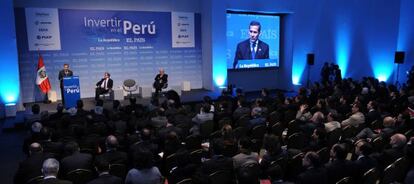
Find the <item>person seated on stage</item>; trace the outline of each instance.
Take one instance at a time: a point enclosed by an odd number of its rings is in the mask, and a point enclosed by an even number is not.
[[[111,95],[113,85],[113,81],[110,77],[110,73],[106,72],[105,72],[104,76],[96,85],[95,98],[96,102],[99,98],[99,95],[107,93],[110,93]]]
[[[158,94],[162,89],[167,87],[168,85],[168,76],[165,72],[163,68],[160,68],[159,70],[159,74],[157,74],[154,80],[155,80],[153,84],[153,86],[155,89],[155,94]]]

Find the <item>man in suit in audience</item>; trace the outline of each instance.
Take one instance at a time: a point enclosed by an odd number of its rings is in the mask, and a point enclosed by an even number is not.
[[[63,79],[65,77],[69,77],[73,76],[73,72],[69,69],[69,64],[64,64],[63,67],[63,69],[59,71],[58,78],[60,83],[60,87],[61,93],[62,104],[65,104],[64,97]]]
[[[99,174],[98,178],[95,179],[89,182],[88,184],[120,184],[122,183],[122,179],[116,176],[114,176],[109,173],[110,165],[108,161],[103,157],[97,157],[95,160],[95,168],[96,170]]]
[[[269,57],[269,45],[259,39],[259,37],[261,33],[261,26],[260,22],[255,21],[251,21],[249,25],[249,39],[243,41],[239,43],[238,43],[237,47],[233,64],[233,69],[237,69],[238,61],[240,60],[261,59],[268,59]]]
[[[111,135],[109,135],[106,139],[105,143],[106,147],[106,152],[97,157],[101,157],[111,164],[122,164],[126,166],[127,166],[128,162],[128,157],[126,153],[121,151],[118,151],[117,149],[119,145],[118,140],[115,136]]]
[[[215,139],[210,146],[210,148],[212,151],[212,158],[202,163],[201,170],[201,182],[211,174],[212,174],[217,171],[228,171],[229,177],[235,176],[234,175],[233,166],[233,162],[232,158],[226,157],[223,154],[224,148],[224,144],[223,140],[219,139]]]
[[[39,143],[35,142],[30,144],[29,149],[29,154],[30,156],[20,163],[17,171],[15,174],[14,179],[14,183],[17,184],[23,184],[34,177],[41,176],[42,174],[41,170],[44,159],[45,160],[52,157],[52,155],[47,153],[43,153],[43,151],[42,147]]]
[[[358,179],[362,178],[363,174],[369,170],[375,167],[377,167],[377,163],[375,159],[371,158],[370,155],[373,151],[371,144],[362,139],[358,140],[355,144],[355,154],[357,155],[357,159],[353,162],[354,165],[356,170],[355,171],[356,176],[354,177],[355,181],[359,181],[356,179]]]
[[[72,182],[58,179],[57,177],[59,170],[59,163],[56,159],[52,158],[49,158],[43,162],[43,165],[41,170],[44,176],[42,184],[72,184]]]
[[[307,169],[306,170],[300,174],[298,175],[296,183],[299,184],[326,184],[328,183],[327,178],[327,173],[326,169],[322,167],[320,159],[317,153],[315,152],[307,152],[304,157],[302,161],[303,166]]]
[[[391,136],[389,144],[391,145],[391,148],[383,150],[378,159],[379,162],[382,167],[384,168],[391,164],[399,158],[403,157],[404,155],[404,148],[407,141],[407,139],[405,135],[397,133],[392,136]]]
[[[80,149],[78,143],[74,142],[67,142],[65,146],[65,152],[70,155],[65,157],[61,160],[61,171],[63,172],[59,173],[63,176],[67,174],[69,172],[78,169],[86,169],[92,171],[93,160],[92,155],[84,153],[80,153]]]
[[[378,112],[377,107],[378,105],[376,101],[372,100],[368,102],[367,107],[368,112],[367,113],[365,117],[366,117],[366,121],[365,121],[368,125],[374,121],[380,121],[381,119],[381,114]]]
[[[346,150],[345,145],[339,144],[335,144],[331,149],[331,160],[330,162],[326,164],[326,167],[328,179],[328,183],[335,183],[342,179],[342,178],[350,176],[353,176],[354,169],[352,163],[346,159],[347,154]]]
[[[104,74],[104,78],[101,79],[101,80],[96,83],[95,96],[95,97],[96,102],[99,98],[99,95],[107,93],[109,93],[111,96],[112,99],[112,93],[113,81],[110,77],[110,73],[106,72]]]

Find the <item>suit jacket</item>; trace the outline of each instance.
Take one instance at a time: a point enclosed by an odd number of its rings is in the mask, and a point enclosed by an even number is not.
[[[107,87],[108,89],[112,89],[113,85],[113,80],[110,78],[109,78],[107,83]],[[98,87],[102,86],[101,85],[105,80],[105,78],[102,78],[98,83],[97,81],[96,86]]]
[[[60,70],[58,76],[58,78],[60,82],[61,88],[63,87],[63,78],[65,77],[69,77],[73,76],[73,72],[70,70],[69,69],[67,74],[66,75],[64,70]]]
[[[88,184],[122,184],[122,179],[116,176],[115,176],[108,174],[105,174],[101,175],[97,178],[87,183]]]
[[[58,178],[47,178],[49,179],[44,179],[42,182],[42,184],[72,184],[72,183],[71,181],[56,179]]]
[[[327,172],[325,168],[321,167],[322,168],[312,168],[308,169],[300,174],[299,175],[297,179],[297,184],[327,184]]]
[[[76,169],[87,169],[92,170],[92,168],[93,160],[92,155],[78,152],[66,157],[61,160],[61,171],[63,171],[58,173],[66,175],[69,171],[72,171]]]
[[[154,79],[155,80],[153,86],[155,88],[162,88],[167,82],[168,84],[168,76],[169,75],[165,74],[162,76],[159,74],[158,73]]]
[[[362,178],[363,174],[370,169],[377,167],[377,162],[372,158],[368,156],[364,156],[359,158],[353,162],[355,168],[356,176],[354,176],[355,179],[359,179]]]
[[[248,39],[239,43],[238,43],[234,60],[233,66],[234,70],[237,66],[238,62],[238,60],[247,60],[251,59],[252,55],[250,43],[250,39]],[[254,60],[255,59],[268,59],[269,57],[269,45],[264,42],[260,40],[258,40],[258,43],[256,52]]]
[[[128,157],[127,153],[120,151],[108,151],[99,156],[97,157],[102,157],[106,159],[110,164],[123,164],[127,166],[128,162]]]
[[[354,168],[351,162],[347,160],[336,160],[332,162],[327,164],[326,165],[327,175],[328,179],[328,183],[334,183],[345,177],[352,176],[354,175]]]

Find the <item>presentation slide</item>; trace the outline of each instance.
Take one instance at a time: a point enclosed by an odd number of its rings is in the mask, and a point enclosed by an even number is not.
[[[86,10],[43,8],[16,8],[15,13],[21,87],[23,102],[31,102],[39,100],[39,90],[35,82],[39,53],[43,57],[46,70],[53,90],[57,91],[59,99],[60,95],[58,73],[66,62],[75,75],[80,77],[81,98],[94,96],[96,83],[102,78],[105,72],[109,72],[114,82],[114,89],[122,86],[124,79],[134,79],[139,86],[150,87],[160,67],[164,68],[169,77],[169,86],[180,86],[182,81],[190,81],[192,88],[202,88],[201,20],[200,14],[188,12],[160,12],[138,11],[102,10]]]
[[[263,68],[272,67],[279,67],[280,39],[280,15],[270,13],[248,12],[240,12],[227,10],[227,30],[226,34],[227,40],[227,69],[234,69]]]

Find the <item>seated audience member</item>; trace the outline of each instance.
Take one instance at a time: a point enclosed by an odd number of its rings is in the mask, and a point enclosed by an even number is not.
[[[355,153],[357,157],[357,158],[353,163],[355,167],[355,171],[356,177],[353,178],[358,179],[362,178],[363,174],[370,169],[377,167],[377,163],[375,159],[371,158],[370,155],[373,151],[371,144],[361,139],[362,140],[358,140],[355,144]]]
[[[366,121],[365,122],[369,124],[373,122],[374,121],[380,121],[381,119],[381,115],[379,111],[378,113],[377,106],[378,108],[378,103],[376,101],[372,100],[368,102],[367,107],[368,112],[367,113],[365,117],[366,117]]]
[[[38,142],[41,138],[41,136],[40,132],[43,127],[43,125],[39,122],[33,122],[31,126],[31,128],[30,135],[24,139],[23,145],[22,149],[24,153],[28,156],[29,156],[29,148],[30,144],[34,142]]]
[[[151,127],[153,127],[157,129],[162,128],[160,127],[165,127],[168,122],[168,120],[165,114],[165,110],[161,108],[159,108],[154,112],[156,112],[154,117],[151,118]]]
[[[162,176],[158,168],[153,165],[153,156],[150,150],[149,150],[145,148],[139,148],[136,153],[135,151],[134,162],[134,168],[130,169],[128,173],[125,180],[125,184],[161,184],[162,182]]]
[[[325,165],[327,171],[328,183],[335,183],[337,182],[344,177],[353,176],[354,169],[352,163],[346,159],[347,154],[346,150],[345,145],[339,144],[335,144],[331,149],[330,153],[331,155],[331,161]]]
[[[327,116],[327,122],[324,124],[326,132],[328,133],[338,128],[341,128],[341,124],[336,120],[338,120],[338,116],[337,113],[333,112],[330,112]]]
[[[266,120],[262,115],[262,108],[258,107],[256,107],[252,109],[251,114],[251,118],[247,126],[249,130],[257,126],[262,125],[266,125]]]
[[[281,144],[279,139],[276,135],[272,134],[270,135],[265,135],[263,141],[263,149],[267,150],[266,151],[262,158],[260,162],[261,167],[264,171],[269,168],[272,162],[281,159],[287,159],[287,152],[286,152],[282,149]]]
[[[406,176],[404,180],[404,183],[408,184],[409,183],[414,183],[414,137],[411,137],[409,142],[407,143],[406,150],[406,155],[408,159],[409,159],[411,163],[408,165],[411,165],[411,168],[410,166]]]
[[[395,119],[389,116],[388,116],[384,118],[383,123],[384,128],[379,130],[373,130],[370,128],[365,128],[359,132],[356,136],[357,139],[367,138],[372,139],[379,137],[381,137],[386,140],[388,140],[393,134],[395,130]]]
[[[119,144],[118,140],[115,136],[111,135],[109,135],[106,139],[105,143],[106,149],[106,151],[97,157],[101,157],[111,164],[122,164],[126,166],[127,166],[128,162],[128,157],[126,153],[118,150]]]
[[[302,104],[296,114],[296,119],[301,121],[302,122],[307,122],[312,118],[312,114],[310,113],[308,104]]]
[[[250,139],[245,137],[239,140],[239,149],[240,153],[234,156],[233,157],[233,165],[235,170],[237,170],[244,165],[247,164],[255,163],[258,164],[258,160],[259,158],[257,153],[251,151],[252,143]]]
[[[19,184],[23,184],[25,183],[32,178],[43,175],[42,174],[41,170],[43,162],[43,161],[47,159],[52,157],[52,155],[47,153],[43,153],[43,151],[42,147],[39,143],[35,142],[34,142],[30,144],[29,149],[29,156],[23,161],[19,163],[19,166],[17,171],[15,174],[14,179],[14,183]]]
[[[191,163],[190,155],[188,151],[184,149],[183,149],[176,152],[176,157],[177,163],[176,167],[172,168],[169,172],[168,179],[168,184],[175,184],[187,178],[192,178],[193,175],[198,168],[198,164],[197,166],[196,163]]]
[[[352,115],[350,115],[350,117],[341,122],[341,127],[344,128],[348,126],[357,127],[364,124],[365,122],[365,118],[364,114],[360,112],[361,106],[359,103],[354,103],[352,107]]]
[[[195,177],[196,183],[207,183],[206,178],[211,174],[217,171],[221,171],[221,170],[229,172],[229,176],[234,176],[233,163],[233,162],[232,158],[227,157],[223,155],[224,147],[224,142],[220,139],[215,139],[210,143],[211,157],[211,158],[203,162],[201,166],[200,173],[200,177]]]
[[[104,73],[104,78],[101,79],[101,80],[96,83],[95,96],[95,97],[96,102],[99,98],[99,95],[107,93],[110,93],[112,95],[113,80],[110,78],[110,74],[107,72]]]
[[[383,150],[383,151],[379,156],[378,161],[380,164],[380,166],[384,168],[391,164],[396,160],[404,156],[404,148],[407,141],[405,135],[396,133],[398,134],[391,136],[389,144],[391,145],[391,148]]]
[[[237,101],[237,107],[234,111],[232,117],[233,115],[233,120],[237,120],[239,119],[243,116],[248,115],[250,114],[251,110],[248,106],[248,104],[245,99],[246,98],[239,98]]]
[[[92,155],[84,153],[80,153],[80,149],[78,143],[74,142],[69,142],[65,145],[64,149],[66,153],[68,156],[64,157],[61,161],[61,170],[63,175],[64,175],[71,171],[78,169],[84,169],[91,170],[92,172],[93,164],[93,160]]]
[[[313,152],[307,152],[304,157],[302,161],[303,166],[306,170],[298,175],[296,183],[299,184],[326,184],[328,183],[327,178],[327,173],[326,169],[322,166],[321,162],[317,153]]]
[[[153,86],[155,89],[155,93],[156,95],[160,93],[162,90],[162,89],[167,87],[168,83],[168,76],[165,72],[163,68],[160,68],[159,70],[159,74],[157,74],[154,80]]]
[[[41,119],[40,110],[40,106],[37,104],[33,104],[31,107],[31,114],[25,115],[24,119],[25,123],[26,128],[27,127],[30,127],[33,122],[39,122]]]
[[[99,173],[98,178],[97,178],[87,183],[90,184],[122,184],[122,179],[116,176],[111,175],[109,172],[110,167],[110,163],[103,157],[99,157],[97,158],[96,158],[94,163],[96,171]]]
[[[311,138],[305,150],[310,151],[317,151],[325,147],[327,147],[328,143],[327,142],[327,134],[324,128],[315,128],[311,136]]]
[[[70,181],[62,180],[57,178],[59,171],[59,161],[53,158],[49,158],[43,162],[42,170],[43,176],[43,182],[41,183],[48,184],[72,184],[72,182]]]
[[[214,120],[214,113],[210,112],[210,105],[208,104],[203,104],[203,106],[201,108],[199,113],[195,115],[192,119],[192,121],[194,124],[194,126],[190,129],[190,133],[193,134],[199,134],[200,132],[200,125],[207,121]]]
[[[72,184],[72,182],[64,180],[59,179],[57,178],[59,170],[59,161],[53,158],[46,159],[43,163],[41,171],[42,171],[44,177],[42,183],[45,184]]]

